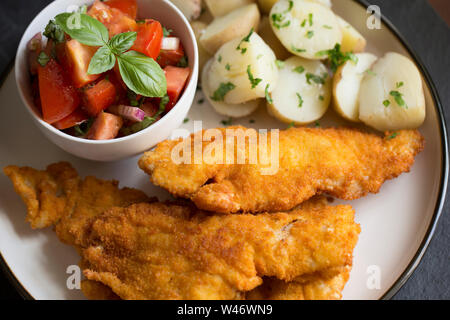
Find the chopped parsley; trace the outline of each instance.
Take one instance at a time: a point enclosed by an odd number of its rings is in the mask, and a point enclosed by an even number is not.
[[[394,91],[394,90],[390,92],[390,94],[395,100],[397,104],[401,107],[405,107],[407,108],[406,104],[403,98],[403,94],[402,94],[398,91]]]
[[[347,61],[351,61],[356,64],[357,64],[358,60],[357,56],[350,52],[343,53],[341,50],[341,46],[340,44],[336,44],[334,48],[330,50],[320,51],[316,53],[317,58],[318,57],[325,56],[327,55],[330,62],[331,71],[336,72],[337,68],[342,65]]]
[[[248,65],[247,70],[248,77],[250,81],[253,90],[258,84],[263,80],[259,78],[254,78],[254,77],[251,71],[251,65]]]
[[[327,25],[323,25],[323,28],[328,29],[333,29],[331,26]]]
[[[187,123],[191,120],[189,118],[185,118],[183,122],[183,123]]]
[[[303,66],[299,66],[295,68],[294,67],[293,71],[301,74],[305,71],[305,68]]]
[[[387,140],[390,140],[396,138],[398,135],[398,133],[394,132],[396,133],[394,133],[387,138]]]
[[[299,93],[296,93],[297,97],[299,101],[298,107],[301,108],[303,105],[304,101],[302,97]]]
[[[233,83],[229,82],[227,83],[221,83],[218,89],[216,90],[211,98],[214,101],[224,101],[224,98],[226,94],[236,88],[236,87]]]
[[[313,15],[311,12],[308,16],[309,26],[312,26],[313,24]]]
[[[231,125],[233,120],[232,120],[231,116],[230,118],[226,120],[223,120],[222,119],[221,124],[225,126],[229,126]]]
[[[227,63],[225,67],[226,70],[230,71],[231,67],[230,64]]]
[[[280,60],[276,60],[275,63],[278,68],[281,69],[285,66],[285,62]]]
[[[220,54],[218,57],[218,62],[221,63],[222,61],[222,57]]]
[[[284,28],[289,26],[291,22],[290,20],[284,22],[285,18],[285,14],[289,12],[293,9],[294,3],[294,1],[290,0],[289,1],[289,7],[282,13],[273,13],[271,17],[273,25],[278,29]]]
[[[50,21],[47,25],[44,32],[43,31],[43,35],[49,39],[51,39],[57,43],[61,43],[65,41],[65,34],[64,32],[58,24],[56,24],[54,20],[50,20]]]
[[[404,82],[397,82],[396,85],[397,90],[398,89],[402,87],[404,84]]]
[[[295,46],[291,46],[291,50],[297,53],[302,53],[307,51],[304,49],[296,48]]]
[[[309,39],[311,39],[314,35],[314,31],[309,31],[306,33],[306,37]]]
[[[307,22],[307,18],[306,20],[305,18],[301,24],[301,27],[305,27]]]
[[[174,30],[168,29],[167,30],[164,26],[163,29],[163,36],[165,37],[169,37],[173,31]],[[144,21],[145,23],[145,20]]]
[[[319,98],[320,101],[324,101],[324,99],[325,99],[323,95],[320,95]]]
[[[311,81],[315,82],[317,84],[321,85],[325,84],[325,82],[328,77],[328,73],[325,72],[322,76],[315,75],[311,73],[307,73],[306,75],[306,79],[308,84],[312,84]]]
[[[370,69],[369,68],[366,72],[367,74],[372,76],[376,76],[376,73],[374,72]]]
[[[269,104],[273,104],[273,100],[270,93],[269,92],[270,83],[269,85],[268,83],[265,89],[265,97],[267,101]]]
[[[242,39],[237,48],[235,49],[237,50],[241,50],[241,53],[244,54],[246,53],[247,49],[248,48],[241,48],[241,46],[244,42],[248,42],[249,44],[251,36],[254,32],[254,28],[251,28],[251,29],[248,35]]]
[[[289,129],[295,127],[295,122],[291,122],[288,126],[287,129]]]
[[[390,102],[389,100],[385,100],[384,99],[383,104],[385,107],[389,107],[391,103]]]

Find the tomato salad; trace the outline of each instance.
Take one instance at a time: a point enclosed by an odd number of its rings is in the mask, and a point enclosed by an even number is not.
[[[43,120],[66,133],[78,137],[95,140],[106,140],[131,135],[148,127],[160,119],[173,108],[181,96],[188,80],[190,72],[182,43],[158,21],[150,19],[137,20],[137,0],[118,0],[100,1],[96,0],[90,7],[84,6],[76,12],[60,14],[49,22],[44,32],[38,34],[31,39],[28,46],[29,60],[29,69],[32,76],[32,86],[35,103],[41,111]]]

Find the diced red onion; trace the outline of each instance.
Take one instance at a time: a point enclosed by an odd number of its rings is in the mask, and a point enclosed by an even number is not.
[[[178,50],[178,49],[180,45],[180,39],[175,37],[165,37],[164,39],[163,37],[162,43],[161,50],[171,51],[174,50]]]
[[[28,42],[28,49],[31,51],[36,51],[41,49],[42,45],[42,34],[43,33],[39,32]]]
[[[115,105],[117,106],[113,106],[108,109],[110,112],[123,117],[124,119],[136,122],[140,122],[143,121],[146,115],[144,111],[139,108],[135,107],[128,106],[122,105]]]

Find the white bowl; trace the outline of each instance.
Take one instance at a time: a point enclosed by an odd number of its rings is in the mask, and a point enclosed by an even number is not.
[[[81,5],[92,4],[93,0],[55,0],[37,15],[25,32],[20,42],[16,56],[15,67],[15,73],[18,90],[25,105],[37,125],[47,138],[64,150],[79,157],[91,160],[102,161],[115,161],[142,153],[169,137],[174,129],[178,128],[183,122],[192,104],[196,92],[198,77],[198,50],[194,34],[189,23],[180,11],[173,4],[166,0],[138,0],[138,15],[142,18],[152,18],[162,22],[165,27],[173,30],[176,35],[181,38],[189,62],[189,66],[192,70],[188,84],[181,98],[173,109],[160,120],[141,132],[125,137],[112,140],[98,141],[83,139],[68,135],[42,120],[40,114],[32,99],[30,77],[28,70],[27,53],[27,43],[36,33],[44,31],[47,23],[57,15]]]

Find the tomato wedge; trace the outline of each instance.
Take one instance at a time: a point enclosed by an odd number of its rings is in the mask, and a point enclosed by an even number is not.
[[[89,116],[79,108],[76,110],[71,114],[65,118],[53,124],[56,128],[60,130],[64,130],[75,126],[80,124],[89,119]]]
[[[124,32],[135,31],[137,30],[137,25],[136,21],[121,11],[115,8],[109,6],[98,0],[96,0],[89,10],[88,10],[87,14],[96,19],[105,25],[109,31],[110,38],[116,35]]]
[[[117,9],[124,13],[129,17],[135,20],[137,16],[137,1],[135,0],[110,0],[104,3],[109,6],[109,7]]]
[[[88,88],[84,91],[84,95],[83,99],[84,103],[83,108],[86,113],[91,116],[96,116],[116,101],[116,96],[117,92],[115,87],[113,83],[106,79],[103,79],[92,87]]]
[[[177,66],[180,61],[185,55],[184,49],[180,42],[180,44],[178,50],[172,50],[166,51],[168,50],[161,50],[161,51],[158,58],[157,57],[157,61],[162,68],[164,68],[167,66]]]
[[[39,66],[38,72],[39,84],[39,91],[41,100],[43,119],[50,124],[60,121],[76,110],[80,104],[78,93],[72,84],[69,77],[65,73],[64,69],[53,59],[47,63],[45,67]]]
[[[101,112],[97,117],[94,122],[92,126],[86,136],[87,139],[96,140],[105,140],[114,139],[118,134],[123,125],[123,120],[121,117],[105,112]]]
[[[156,59],[160,53],[163,36],[163,30],[162,26],[158,21],[152,20],[147,20],[143,23],[138,24],[137,38],[131,50],[134,50],[144,54],[151,58]]]
[[[72,78],[74,84],[77,88],[81,88],[94,81],[98,79],[100,76],[99,74],[93,75],[88,74],[88,70],[90,62],[92,58],[95,54],[98,48],[85,45],[82,44],[76,40],[71,40],[66,42],[66,55]]]
[[[168,95],[170,99],[169,103],[166,107],[166,112],[170,111],[174,107],[178,100],[186,84],[190,74],[190,68],[183,68],[168,66],[164,70],[166,74]]]

